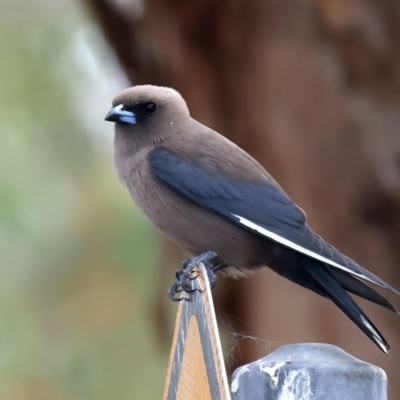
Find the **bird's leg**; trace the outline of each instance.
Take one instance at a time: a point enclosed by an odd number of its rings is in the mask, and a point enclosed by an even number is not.
[[[228,266],[224,263],[220,263],[215,265],[210,268],[206,268],[210,285],[210,288],[213,289],[216,284],[217,280],[216,272],[217,272],[227,267]]]
[[[189,300],[187,297],[177,297],[176,295],[183,291],[186,293],[192,293],[200,289],[193,289],[190,282],[198,277],[198,274],[192,272],[194,268],[202,263],[205,266],[210,283],[211,289],[216,285],[217,278],[212,266],[210,265],[210,261],[218,255],[214,252],[208,251],[197,256],[192,257],[182,262],[183,269],[176,271],[176,280],[168,292],[170,298],[174,301],[180,301],[184,299]],[[219,263],[218,265],[215,267],[219,267]]]
[[[183,261],[182,263],[183,269],[183,275],[186,279],[191,280],[196,279],[198,275],[197,274],[193,274],[192,271],[194,267],[199,266],[202,262],[203,264],[207,270],[212,268],[210,265],[210,261],[218,255],[214,252],[212,251],[208,251],[196,256],[192,257]]]

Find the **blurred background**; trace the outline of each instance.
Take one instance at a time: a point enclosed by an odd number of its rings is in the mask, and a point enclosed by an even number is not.
[[[134,205],[112,169],[112,124],[102,122],[114,95],[132,84],[149,83],[175,87],[185,98],[194,117],[224,134],[255,156],[307,213],[311,227],[334,245],[396,287],[400,289],[400,3],[394,1],[330,0],[301,1],[217,0],[58,0],[0,0],[0,398],[13,400],[126,399],[160,399],[165,377],[176,305],[165,294],[185,254],[160,236]],[[390,399],[400,399],[400,318],[386,310],[357,299],[393,347],[388,359],[332,303],[265,270],[246,280],[236,281],[220,277],[214,293],[228,371],[263,356],[287,342],[329,342],[366,361],[382,366],[388,374]],[[400,299],[390,298],[400,308]]]

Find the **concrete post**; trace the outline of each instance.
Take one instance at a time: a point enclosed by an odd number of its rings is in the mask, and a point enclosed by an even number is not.
[[[233,374],[231,387],[232,399],[239,400],[343,400],[347,399],[356,400],[387,400],[387,378],[385,372],[380,368],[357,359],[336,346],[325,344],[311,343],[309,344],[292,344],[283,346],[262,359],[238,368]]]

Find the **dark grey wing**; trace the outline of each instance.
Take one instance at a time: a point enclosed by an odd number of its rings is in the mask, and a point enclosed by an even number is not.
[[[299,208],[287,197],[285,193],[265,178],[265,183],[261,185],[246,181],[233,181],[219,174],[211,174],[192,162],[186,161],[168,150],[158,147],[149,154],[149,162],[151,170],[154,176],[186,198],[211,211],[216,212],[231,220],[235,219],[231,214],[244,215],[255,223],[263,224],[278,231],[293,228],[301,228],[305,226],[306,217],[303,211]]]
[[[210,211],[217,213],[235,224],[326,264],[331,267],[373,283],[400,295],[398,291],[370,272],[360,266],[352,260],[327,243],[310,229],[306,223],[306,214],[292,202],[285,192],[278,187],[266,177],[263,183],[257,183],[246,180],[234,180],[215,172],[209,171],[193,162],[187,160],[160,146],[151,151],[148,156],[150,169],[155,178],[187,199]]]

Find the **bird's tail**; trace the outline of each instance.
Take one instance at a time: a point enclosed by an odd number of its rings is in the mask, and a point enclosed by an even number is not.
[[[326,292],[326,296],[332,300],[371,340],[387,355],[390,349],[389,345],[368,317],[358,305],[350,296],[338,281],[334,277],[327,267],[317,261],[310,259],[302,261],[302,266],[315,280],[322,288]]]
[[[327,267],[333,276],[345,290],[381,306],[382,306],[398,314],[400,314],[396,307],[392,304],[384,297],[377,292],[371,287],[369,286],[359,278],[346,273],[343,271]]]

